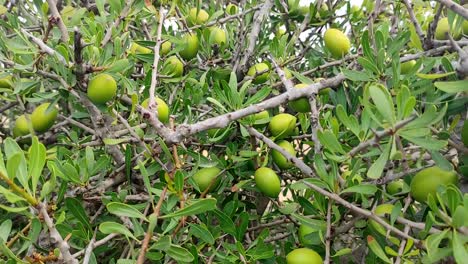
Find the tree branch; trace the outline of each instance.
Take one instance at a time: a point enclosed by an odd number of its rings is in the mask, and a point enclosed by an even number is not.
[[[55,0],[47,0],[47,1],[49,4],[49,9],[52,15],[52,16],[57,23],[58,26],[61,32],[61,38],[62,42],[67,43],[69,39],[69,36],[67,28],[63,21],[61,16],[57,8],[57,1]]]
[[[439,2],[444,5],[449,9],[463,17],[468,20],[468,9],[467,9],[464,7],[451,0],[436,0]]]

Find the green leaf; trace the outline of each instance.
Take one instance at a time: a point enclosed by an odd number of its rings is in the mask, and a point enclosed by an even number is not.
[[[103,233],[103,234],[107,234],[116,233],[124,235],[127,237],[129,237],[135,240],[139,240],[123,225],[115,222],[104,222],[99,225],[99,231]]]
[[[423,49],[420,37],[419,36],[416,31],[414,26],[412,22],[406,21],[409,22],[404,24],[408,25],[408,27],[410,31],[411,34],[410,39],[410,43],[416,48],[421,51],[423,51]]]
[[[391,147],[392,143],[387,143],[383,151],[377,160],[372,164],[367,173],[367,177],[373,179],[379,179],[381,176],[386,164],[388,160]]]
[[[463,240],[459,237],[458,231],[455,230],[451,233],[453,233],[452,240],[453,249],[454,257],[457,263],[465,263],[466,260],[467,262],[468,256],[468,251],[466,247],[467,240],[466,235]]]
[[[10,219],[5,219],[0,225],[0,239],[3,239],[3,241],[7,241],[11,231],[12,225],[12,220]]]
[[[460,80],[460,81],[440,82],[436,82],[434,83],[435,87],[447,93],[452,93],[467,92],[468,90],[468,80]]]
[[[378,84],[374,84],[370,86],[369,85],[368,90],[369,94],[373,101],[376,107],[380,113],[385,119],[385,121],[391,124],[395,124],[395,116],[394,107],[393,103],[392,98],[386,87]]]
[[[292,216],[299,221],[300,224],[302,224],[306,225],[311,228],[318,231],[319,230],[325,230],[327,225],[325,221],[323,220],[312,219],[295,213],[294,213],[290,215]]]
[[[318,138],[321,144],[326,148],[335,153],[337,152],[342,154],[346,154],[346,153],[343,149],[341,144],[338,141],[335,135],[331,131],[327,130],[323,131],[318,131]]]
[[[164,219],[169,218],[185,216],[194,215],[200,214],[205,212],[208,211],[216,209],[216,205],[217,201],[215,198],[208,198],[204,199],[198,200],[179,210],[173,213],[162,216],[160,218]]]
[[[374,80],[374,76],[366,71],[355,71],[344,68],[342,69],[341,70],[343,74],[344,74],[346,78],[352,81],[359,82],[363,82],[370,81]]]
[[[456,74],[455,70],[454,72],[442,73],[434,74],[430,74],[418,73],[416,74],[419,78],[424,79],[432,80],[446,77],[451,75]]]
[[[383,250],[376,240],[371,236],[367,236],[367,240],[369,247],[374,254],[379,258],[385,262],[388,263],[392,263],[392,261],[388,258]]]
[[[166,251],[170,248],[171,244],[171,236],[167,235],[160,237],[157,242],[152,245],[151,248],[152,249]]]
[[[331,257],[336,257],[346,255],[352,253],[352,249],[350,248],[343,248],[339,250]]]
[[[121,138],[117,139],[113,138],[104,138],[103,141],[105,145],[117,145],[128,141],[128,138]]]
[[[177,261],[184,262],[192,262],[194,259],[193,255],[186,249],[180,246],[172,244],[170,247],[166,252],[170,257]]]
[[[205,242],[211,245],[213,245],[215,241],[215,240],[213,236],[206,227],[201,225],[195,224],[189,224],[190,228],[190,233],[199,238]]]
[[[29,263],[23,261],[17,257],[16,256],[6,245],[6,243],[1,237],[0,240],[0,252],[2,252],[8,259],[16,261],[15,263],[18,264],[24,264]]]
[[[32,183],[32,193],[36,193],[37,184],[42,173],[42,171],[44,167],[46,159],[46,149],[44,145],[38,141],[38,139],[35,135],[32,139],[32,144],[29,150],[29,161],[28,168]]]
[[[89,230],[92,230],[88,215],[86,213],[80,201],[74,198],[70,197],[65,199],[65,204],[71,214],[79,221]]]
[[[130,205],[122,203],[116,202],[112,202],[106,205],[106,207],[109,212],[118,216],[130,217],[135,218],[144,219],[142,220],[148,221],[148,219],[139,211],[135,208]]]
[[[340,192],[343,193],[357,193],[367,195],[371,195],[376,193],[378,189],[377,186],[368,184],[362,184],[360,185],[356,185],[345,189]]]
[[[219,210],[215,209],[217,210],[213,210],[214,215],[215,214],[219,221],[221,229],[223,230],[223,232],[227,233],[235,237],[236,235],[236,230],[237,230],[235,225],[231,218],[223,212]]]
[[[8,174],[9,176],[12,180],[16,178],[20,182],[22,187],[29,193],[30,193],[30,191],[28,183],[28,178],[27,165],[26,160],[23,153],[22,152],[18,152],[12,156],[7,160],[7,168]]]
[[[0,209],[2,209],[9,212],[17,213],[22,212],[28,210],[29,207],[13,207],[5,206],[1,204],[0,205]]]

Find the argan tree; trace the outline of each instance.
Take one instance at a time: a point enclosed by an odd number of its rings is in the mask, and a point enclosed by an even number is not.
[[[181,1],[114,0],[0,0],[0,263],[285,263],[289,264],[344,263],[468,263],[468,196],[464,193],[468,172],[468,124],[467,120],[468,64],[468,11],[463,1],[377,0],[356,5],[354,1],[333,0],[301,1],[297,0]]]

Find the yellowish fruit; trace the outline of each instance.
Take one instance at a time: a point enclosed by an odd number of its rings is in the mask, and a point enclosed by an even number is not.
[[[416,60],[412,60],[408,61],[401,63],[400,69],[400,73],[403,74],[408,74],[413,68],[416,64]]]
[[[323,261],[321,257],[318,253],[311,249],[307,248],[299,248],[292,251],[286,256],[286,260],[287,264],[321,264],[324,262]]]
[[[0,79],[0,88],[11,88],[13,86],[12,81],[12,76],[7,76]]]
[[[289,114],[283,113],[274,116],[271,120],[269,124],[269,129],[272,135],[273,136],[277,139],[285,138],[286,137],[292,134],[296,125],[297,118]]]
[[[140,45],[134,42],[135,43],[132,43],[130,48],[130,52],[134,54],[137,53],[144,54],[148,54],[152,52],[152,50],[143,46]]]
[[[461,133],[461,138],[463,143],[467,148],[468,146],[468,120],[465,120],[463,125]]]
[[[29,134],[30,130],[29,127],[29,123],[25,115],[21,115],[16,119],[15,124],[13,130],[13,135],[14,137],[18,137],[23,136]],[[31,118],[30,116],[29,119]]]
[[[158,118],[161,122],[166,123],[169,121],[169,108],[167,104],[161,99],[158,97],[156,97],[155,100],[157,104],[157,106]],[[149,101],[149,97],[142,102],[141,106],[147,109],[148,107]]]
[[[315,229],[309,226],[303,224],[299,226],[298,232],[299,242],[304,246],[309,246],[313,243],[310,243],[308,238],[306,238],[306,236],[312,233],[317,232]]]
[[[265,167],[261,167],[256,170],[254,176],[255,182],[257,187],[262,193],[271,198],[277,198],[281,190],[281,184],[280,180],[278,176],[272,169]]]
[[[212,27],[211,29],[210,27],[210,32],[209,43],[212,45],[218,45],[218,47],[225,47],[227,44],[227,38],[225,30],[222,29],[218,27]]]
[[[447,17],[443,17],[445,18],[442,18],[438,21],[435,32],[435,38],[438,40],[448,40],[448,35],[450,30],[451,31],[449,24],[448,18]],[[461,32],[457,32],[455,35],[453,32],[451,33],[454,39],[457,40],[461,38]],[[453,31],[453,26],[452,29]]]
[[[463,29],[463,34],[468,35],[468,20],[465,20],[462,25]]]
[[[196,6],[195,8],[191,8],[189,12],[188,21],[190,25],[201,25],[205,23],[208,20],[209,16],[209,15],[205,10],[201,9],[197,10]]]
[[[233,15],[238,13],[238,6],[234,4],[231,3],[226,6],[226,13],[230,15]]]
[[[309,99],[307,98],[299,98],[301,99],[294,100],[289,102],[289,105],[294,111],[302,113],[310,112],[310,106]],[[306,84],[302,84],[302,83],[294,86],[294,88],[298,89],[308,87],[308,85]]]
[[[248,76],[252,77],[257,76],[253,79],[253,83],[255,84],[259,84],[264,83],[269,79],[269,66],[265,63],[259,63],[250,67],[247,74]],[[263,74],[258,74],[261,73]]]
[[[172,48],[172,43],[169,41],[165,41],[161,44],[160,53],[163,56],[167,55],[171,50]]]
[[[56,107],[50,107],[50,109],[48,109],[50,105],[50,103],[44,103],[35,108],[30,117],[33,128],[36,132],[44,132],[51,128],[55,122],[56,118],[58,114],[58,111]]]
[[[111,75],[107,74],[98,74],[89,82],[87,90],[87,94],[89,98],[93,103],[98,104],[104,104],[111,100],[115,97],[117,89],[117,83]]]
[[[188,60],[192,59],[193,58],[197,55],[199,47],[199,41],[197,35],[194,33],[186,33],[182,38],[183,45],[183,49],[179,52],[179,54],[183,59]]]
[[[329,50],[333,57],[337,58],[341,58],[348,54],[351,46],[349,38],[341,31],[337,29],[331,28],[325,32],[324,37],[325,47]]]
[[[220,179],[218,175],[221,171],[219,168],[215,167],[212,167],[208,168],[204,168],[195,173],[192,177],[198,186],[200,191],[203,192],[209,188],[207,187],[210,187],[209,191],[213,191],[219,183]]]
[[[426,202],[429,195],[430,194],[435,198],[436,193],[439,186],[453,184],[457,184],[457,174],[453,171],[447,171],[435,166],[433,167],[427,168],[417,173],[413,178],[410,187],[411,191],[410,192],[412,197],[417,201],[422,203]]]
[[[294,165],[284,156],[278,151],[274,149],[273,149],[271,155],[272,153],[272,158],[274,163],[281,169],[285,170],[290,168]],[[294,157],[296,156],[296,152],[292,144],[287,141],[283,140],[279,142],[276,144],[286,150],[287,153]]]
[[[175,78],[180,77],[183,75],[183,70],[184,67],[182,62],[175,56],[170,56],[166,61],[163,67],[162,73],[166,75],[168,75]]]

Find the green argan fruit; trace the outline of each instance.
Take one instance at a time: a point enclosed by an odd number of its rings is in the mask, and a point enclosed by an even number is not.
[[[163,123],[167,123],[169,120],[169,108],[167,104],[161,99],[158,97],[156,97],[155,100],[157,104],[158,119]],[[149,101],[149,97],[142,102],[141,106],[147,109],[148,107]]]
[[[172,48],[172,44],[171,42],[166,40],[167,41],[164,41],[161,45],[160,51],[160,55],[164,56],[168,54],[171,50]]]
[[[25,115],[21,115],[16,119],[15,124],[13,130],[13,135],[15,138],[29,134],[30,130],[29,129],[29,123]],[[30,116],[29,119],[31,118]]]
[[[468,20],[465,20],[462,25],[463,30],[463,34],[468,35]]]
[[[58,114],[58,111],[56,107],[52,107],[48,110],[50,103],[44,103],[35,108],[35,109],[30,116],[32,125],[34,130],[37,132],[41,133],[46,131],[52,127],[55,122],[56,118]]]
[[[442,18],[438,21],[435,32],[435,38],[438,40],[448,40],[448,34],[450,30],[449,22],[447,17],[443,17],[445,18]],[[461,37],[461,32],[458,32],[454,35],[452,31],[452,35],[455,40],[459,40]]]
[[[107,74],[98,74],[89,82],[87,90],[87,94],[89,98],[93,103],[98,104],[104,104],[111,100],[115,97],[117,89],[117,84],[113,77]]]
[[[218,27],[212,27],[210,28],[210,32],[209,43],[212,45],[218,45],[218,47],[225,47],[227,44],[227,38],[225,30],[222,29]]]
[[[284,170],[287,169],[291,168],[293,165],[289,160],[278,151],[274,149],[271,151],[273,161],[279,168]],[[291,155],[294,157],[296,156],[296,152],[293,146],[290,142],[283,140],[277,143],[277,144],[284,149]]]
[[[162,72],[163,74],[168,75],[175,78],[180,77],[183,75],[183,70],[184,67],[182,62],[175,56],[172,56],[168,58],[165,63]]]
[[[220,179],[218,175],[221,171],[219,168],[215,167],[211,167],[209,168],[204,168],[195,173],[192,177],[198,186],[200,190],[200,192],[204,192],[210,185],[211,184],[209,191],[213,191],[217,186],[219,183]],[[212,183],[211,185],[212,181],[214,181],[213,184]]]
[[[264,194],[269,197],[272,198],[277,198],[281,190],[281,184],[280,180],[278,176],[272,169],[265,167],[261,167],[256,170],[254,176],[257,188]]]
[[[348,54],[351,46],[349,38],[341,31],[337,29],[331,28],[325,32],[324,37],[325,46],[335,58],[341,58]]]
[[[248,71],[247,75],[252,77],[256,76],[253,81],[254,84],[258,84],[265,83],[269,78],[269,74],[270,74],[269,70],[269,66],[265,63],[260,63],[253,65]],[[262,73],[260,72],[265,72],[261,74],[257,76],[256,77],[257,73]]]
[[[199,47],[199,41],[197,35],[194,33],[187,33],[182,37],[183,47],[184,47],[180,52],[179,50],[179,54],[184,60],[189,60],[193,59],[197,55]]]
[[[197,10],[196,6],[195,8],[191,8],[189,12],[188,21],[189,25],[193,26],[194,25],[201,25],[205,23],[208,20],[209,16],[209,15],[205,10],[201,9]]]
[[[238,6],[234,4],[231,3],[226,6],[226,13],[230,15],[233,15],[238,13]]]
[[[308,98],[299,98],[301,99],[294,100],[289,102],[289,105],[294,111],[302,113],[310,112],[310,104]],[[301,83],[294,86],[294,88],[298,89],[308,87],[308,85],[306,84]]]
[[[461,138],[463,143],[467,148],[468,146],[468,120],[465,120],[461,131]]]
[[[152,50],[143,46],[140,45],[134,42],[134,43],[131,44],[130,49],[130,53],[134,54],[138,53],[143,54],[148,54],[152,52]]]
[[[399,193],[402,192],[406,184],[402,179],[398,179],[400,180],[393,181],[387,184],[386,190],[390,195],[394,195]]]
[[[400,73],[403,74],[408,74],[413,68],[416,64],[417,63],[416,60],[411,60],[409,61],[408,61],[401,63],[400,69]]]
[[[426,202],[430,193],[434,198],[438,187],[442,185],[457,184],[457,180],[458,181],[456,172],[452,171],[447,171],[435,166],[419,171],[413,178],[410,187],[410,192],[412,197],[417,201],[422,203]]]
[[[323,261],[321,257],[318,253],[311,249],[307,248],[299,248],[292,251],[286,256],[286,260],[287,264],[321,264],[324,262]]]
[[[269,124],[269,129],[272,135],[278,139],[284,138],[292,134],[293,131],[296,126],[296,122],[297,118],[289,114],[283,113],[274,116],[271,120]]]
[[[268,111],[266,110],[264,110],[254,115],[254,126],[259,127],[265,127],[267,123],[268,124],[270,116]]]
[[[7,76],[0,79],[0,88],[11,88],[13,86],[12,81],[12,76]]]

